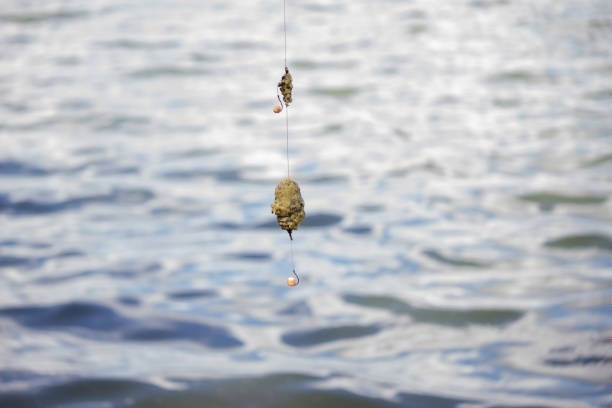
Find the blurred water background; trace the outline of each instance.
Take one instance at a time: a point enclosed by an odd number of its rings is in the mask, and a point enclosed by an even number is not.
[[[285,286],[290,273],[289,240],[269,212],[275,185],[286,173],[283,116],[271,113],[283,64],[282,1],[106,0],[27,1],[3,0],[0,13],[0,407],[341,407],[475,407],[484,406],[592,407],[612,405],[612,305],[612,1],[457,0],[453,1],[288,0],[288,64],[294,76],[294,103],[290,108],[292,176],[301,184],[308,219],[294,235],[299,288]]]

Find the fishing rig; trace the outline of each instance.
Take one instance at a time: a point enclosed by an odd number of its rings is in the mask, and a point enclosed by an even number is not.
[[[289,117],[288,108],[292,101],[293,79],[287,66],[287,49],[286,8],[286,0],[283,0],[283,21],[284,43],[284,73],[277,85],[277,98],[280,103],[273,108],[274,113],[279,113],[284,110],[285,111],[286,133],[286,147],[287,177],[281,180],[277,185],[275,191],[275,199],[271,206],[272,212],[276,215],[278,224],[280,228],[287,231],[290,239],[290,244],[292,271],[293,276],[286,279],[289,286],[297,286],[299,283],[299,277],[295,270],[293,243],[293,237],[292,232],[297,229],[305,217],[304,202],[298,185],[290,176],[289,143]]]

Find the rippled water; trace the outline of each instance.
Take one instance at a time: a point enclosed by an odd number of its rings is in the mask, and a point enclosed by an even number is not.
[[[283,66],[281,1],[8,1],[0,9],[0,401],[2,407],[244,406],[271,407],[407,406],[414,407],[487,406],[592,407],[612,404],[612,304],[612,2],[499,0],[441,2],[288,0],[288,56],[295,83],[294,103],[290,108],[292,173],[302,187],[308,219],[295,235],[296,264],[303,283],[293,290],[284,283],[290,272],[289,241],[269,211],[275,185],[285,174],[284,120],[271,112]]]

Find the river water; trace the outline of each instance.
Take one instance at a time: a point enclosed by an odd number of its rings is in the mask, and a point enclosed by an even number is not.
[[[448,2],[383,0],[287,0],[288,63],[294,78],[294,104],[289,107],[291,174],[301,185],[308,218],[294,234],[295,264],[302,281],[296,289],[285,286],[292,267],[288,235],[277,227],[270,210],[275,184],[286,175],[284,116],[271,113],[283,66],[282,1],[104,0],[4,0],[0,12],[0,402],[1,407],[493,407],[597,407],[612,404],[612,110],[612,2],[602,1],[457,0]]]

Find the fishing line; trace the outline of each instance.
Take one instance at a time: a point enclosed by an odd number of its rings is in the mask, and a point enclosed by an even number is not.
[[[299,277],[295,270],[294,251],[293,240],[290,234],[290,252],[291,258],[292,272],[295,277],[295,280],[290,277],[287,280],[288,285],[293,286],[297,286],[299,283]],[[290,168],[289,145],[289,112],[288,107],[285,109],[286,135],[286,149],[287,171],[287,177],[290,178]],[[286,16],[286,0],[283,0],[283,21],[284,43],[284,63],[286,72],[288,72],[287,63],[287,39]]]
[[[286,0],[283,0],[283,19],[284,39],[284,64],[286,68],[287,66],[287,42],[286,21]]]
[[[294,255],[293,244],[293,240],[290,240],[291,257],[292,273],[295,277],[296,278],[290,277],[287,280],[287,284],[290,286],[296,286],[298,285],[300,280],[298,275],[296,272],[295,268]]]
[[[288,109],[285,109],[286,113],[285,115],[286,119],[286,150],[287,170],[287,177],[290,178],[290,168],[289,147],[289,116]]]
[[[287,63],[287,39],[286,16],[286,0],[283,0],[283,22],[284,44],[284,63],[286,72],[288,72]],[[290,178],[290,170],[289,147],[289,114],[288,109],[285,109],[286,125],[286,149],[287,171],[287,177]]]
[[[292,231],[297,229],[305,217],[304,204],[299,187],[295,181],[290,178],[291,174],[290,158],[289,153],[289,115],[288,108],[292,100],[292,94],[293,86],[292,77],[287,66],[287,25],[286,0],[283,0],[283,26],[284,48],[284,74],[277,86],[277,97],[279,101],[279,105],[275,106],[273,110],[276,113],[280,113],[284,106],[285,114],[285,136],[286,148],[285,148],[287,167],[287,178],[279,182],[275,191],[275,200],[272,205],[272,212],[276,214],[278,223],[280,227],[288,232],[290,239],[290,251],[292,271],[293,275],[286,279],[289,286],[294,286],[298,285],[300,280],[295,270],[294,253]]]

